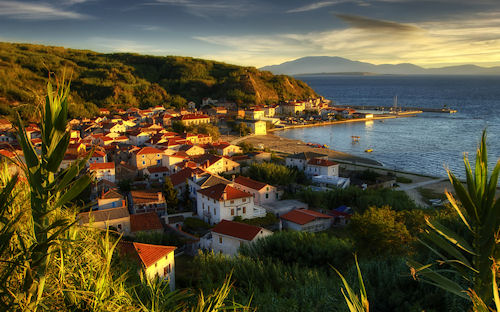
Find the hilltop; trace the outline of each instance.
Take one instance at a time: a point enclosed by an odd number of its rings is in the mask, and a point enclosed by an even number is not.
[[[261,70],[266,70],[276,74],[298,75],[301,74],[315,74],[319,73],[323,74],[358,73],[384,74],[403,75],[500,75],[500,67],[492,67],[488,68],[472,65],[451,66],[439,68],[424,68],[410,63],[392,64],[385,64],[377,65],[365,62],[355,61],[340,57],[320,56],[309,56],[286,62],[281,64],[262,67]]]
[[[39,102],[36,95],[44,95],[49,71],[60,74],[65,69],[72,74],[70,117],[92,116],[101,108],[121,108],[134,107],[145,108],[158,105],[169,107],[182,107],[189,101],[200,102],[203,97],[222,98],[242,105],[255,103],[260,104],[292,99],[300,99],[318,96],[315,92],[302,81],[283,75],[277,75],[251,67],[243,67],[215,61],[178,56],[154,56],[124,53],[103,54],[87,50],[77,50],[58,47],[28,44],[0,43],[0,114],[11,115],[16,106],[25,118],[32,116],[33,104]]]

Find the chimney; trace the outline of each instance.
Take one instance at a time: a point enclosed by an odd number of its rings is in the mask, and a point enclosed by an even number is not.
[[[235,178],[235,177],[234,173],[231,178],[231,181],[234,182]]]

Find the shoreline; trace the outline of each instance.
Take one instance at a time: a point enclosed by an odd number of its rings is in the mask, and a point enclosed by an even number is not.
[[[265,148],[268,148],[272,151],[289,154],[304,152],[313,152],[323,154],[327,154],[329,158],[343,162],[347,162],[355,164],[362,164],[372,166],[378,166],[383,167],[383,164],[375,160],[363,157],[357,156],[347,153],[325,148],[308,147],[304,141],[286,138],[273,134],[268,134],[266,135],[250,135],[236,140],[239,142],[246,142],[254,145],[263,144]]]

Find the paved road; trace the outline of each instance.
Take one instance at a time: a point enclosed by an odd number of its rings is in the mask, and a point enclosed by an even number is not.
[[[402,186],[400,186],[397,190],[405,191],[421,187],[425,186],[439,183],[443,182],[448,181],[448,178],[442,178],[440,179],[435,179],[421,182],[417,183],[410,184]]]

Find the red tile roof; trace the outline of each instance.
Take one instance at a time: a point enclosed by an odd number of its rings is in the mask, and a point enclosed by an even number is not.
[[[249,241],[252,241],[260,232],[264,230],[263,228],[255,226],[242,223],[225,220],[223,220],[213,228],[210,230],[213,232],[225,235],[230,236]]]
[[[159,217],[157,213],[153,212],[148,212],[146,213],[134,214],[130,215],[131,232],[145,231],[154,230],[163,230],[163,226]]]
[[[188,114],[181,116],[180,119],[181,120],[197,119],[210,118],[208,115],[202,114]]]
[[[337,163],[335,162],[323,159],[320,159],[314,158],[308,161],[308,163],[309,165],[313,165],[318,166],[327,167],[335,165],[337,165]]]
[[[141,261],[146,268],[150,267],[158,261],[172,252],[177,248],[173,246],[167,246],[147,244],[132,242],[120,242],[119,244],[121,252],[129,255]]]
[[[187,167],[174,174],[170,175],[170,179],[174,187],[175,186],[185,182],[187,179],[191,177],[193,173],[193,169],[188,167]]]
[[[253,197],[253,195],[243,191],[237,189],[231,186],[224,184],[220,183],[220,184],[215,185],[202,190],[198,191],[198,193],[219,201],[224,200],[232,200],[242,198]]]
[[[234,181],[236,183],[247,187],[258,191],[265,187],[267,184],[262,182],[256,181],[250,178],[239,175]]]
[[[331,216],[314,211],[305,209],[295,209],[281,216],[281,218],[285,220],[290,221],[297,224],[302,225],[309,223],[319,218],[332,218],[332,216]]]
[[[136,152],[136,155],[149,154],[162,154],[163,152],[163,151],[156,148],[150,147],[145,147],[140,150]]]
[[[108,162],[106,163],[91,163],[89,167],[89,170],[93,171],[94,170],[100,170],[111,169],[115,169],[115,163],[113,162]]]
[[[164,202],[164,199],[162,193],[154,190],[134,190],[130,192],[131,194],[134,205],[141,204],[148,204],[153,203]]]

